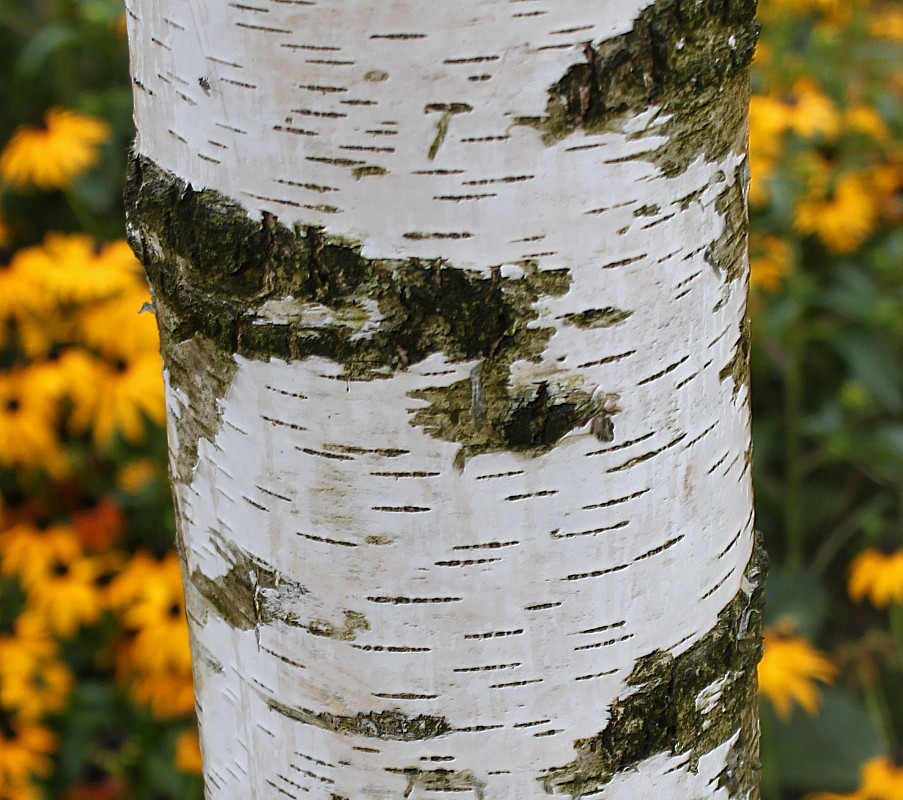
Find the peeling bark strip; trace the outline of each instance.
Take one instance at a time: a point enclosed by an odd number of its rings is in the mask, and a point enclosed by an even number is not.
[[[127,193],[129,235],[151,278],[166,367],[170,449],[201,723],[206,788],[210,799],[426,800],[451,791],[480,800],[537,800],[552,794],[620,800],[756,800],[755,686],[763,555],[753,547],[747,388],[745,74],[755,37],[751,0],[522,0],[463,0],[445,4],[262,0],[253,7],[200,0],[129,0],[129,20],[138,130]]]

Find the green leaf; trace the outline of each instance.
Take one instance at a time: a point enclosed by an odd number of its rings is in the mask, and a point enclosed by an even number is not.
[[[900,390],[903,383],[900,367],[900,360],[894,342],[880,331],[849,327],[842,331],[832,343],[846,363],[852,377],[866,385],[888,410],[897,412],[903,409],[903,395]]]
[[[883,748],[860,699],[844,689],[828,687],[824,689],[819,714],[811,716],[796,707],[788,722],[779,721],[769,701],[763,700],[761,709],[763,736],[763,783],[767,786],[780,786],[782,790],[799,792],[818,791],[849,792],[857,787],[860,768],[865,761],[881,753]]]
[[[23,75],[32,75],[38,72],[43,66],[48,58],[60,49],[78,41],[78,35],[74,26],[65,21],[54,21],[46,25],[37,32],[25,46],[20,54],[16,64],[16,69]]]
[[[825,619],[828,605],[828,593],[816,576],[804,569],[796,570],[779,564],[771,566],[766,584],[766,610],[764,622],[768,626],[774,626],[783,617],[791,616],[797,623],[796,631],[809,638],[816,637]]]

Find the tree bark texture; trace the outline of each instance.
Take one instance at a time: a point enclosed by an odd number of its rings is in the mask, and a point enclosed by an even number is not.
[[[130,240],[149,272],[166,365],[172,479],[178,510],[208,798],[439,799],[453,792],[480,800],[532,800],[551,794],[612,800],[745,800],[758,797],[755,686],[763,558],[754,541],[751,499],[747,369],[746,144],[747,71],[756,37],[753,0],[467,0],[427,4],[405,0],[128,0],[137,136],[127,192]]]

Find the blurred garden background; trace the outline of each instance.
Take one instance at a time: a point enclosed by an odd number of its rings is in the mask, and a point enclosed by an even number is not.
[[[132,123],[123,7],[117,0],[0,0],[0,800],[200,800],[202,791],[186,626],[166,475],[161,363],[143,275],[124,240],[122,185]],[[752,371],[757,519],[771,554],[764,660],[760,666],[764,800],[903,799],[903,225],[903,6],[891,0],[761,0],[763,32],[754,68],[751,119]]]

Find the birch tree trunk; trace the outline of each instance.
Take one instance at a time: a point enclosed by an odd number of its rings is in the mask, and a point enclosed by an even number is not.
[[[128,0],[138,135],[127,193],[130,237],[150,276],[166,365],[172,479],[178,510],[208,798],[438,799],[452,792],[484,800],[530,800],[551,794],[612,800],[734,800],[758,797],[755,686],[763,559],[753,540],[747,376],[746,143],[747,70],[755,44],[754,0],[377,0]]]

